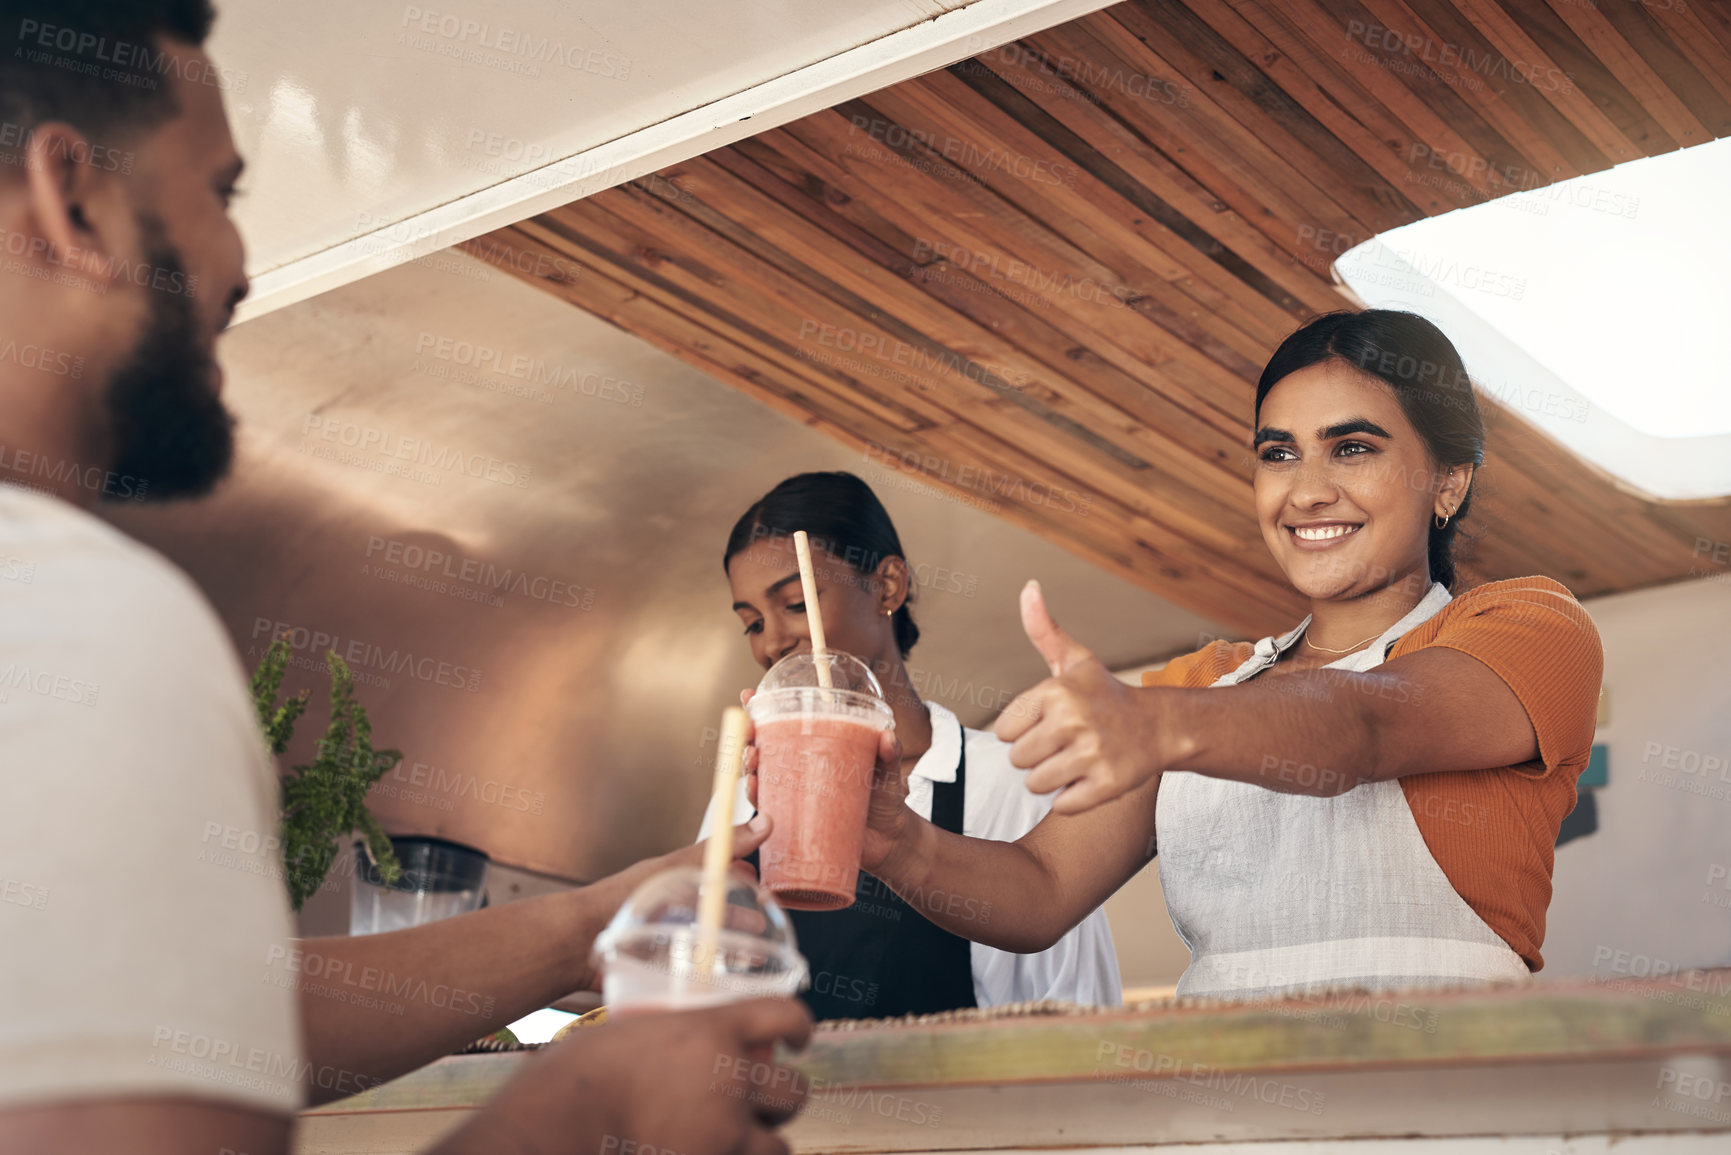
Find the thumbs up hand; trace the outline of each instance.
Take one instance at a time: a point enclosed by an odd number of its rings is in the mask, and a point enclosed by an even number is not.
[[[1001,715],[994,728],[999,739],[1011,743],[1011,764],[1029,771],[1026,782],[1029,791],[1042,794],[1062,790],[1053,803],[1053,811],[1072,815],[1108,802],[1145,783],[1163,768],[1152,717],[1143,692],[1118,681],[1092,652],[1071,637],[1051,618],[1038,583],[1030,581],[1021,594],[1021,614],[1025,633],[1051,669],[1052,677],[1019,695]]]
[[[1020,610],[1025,633],[1036,649],[1046,661],[1054,678],[1060,677],[1072,668],[1091,662],[1100,664],[1094,654],[1075,640],[1055,622],[1045,604],[1042,590],[1037,581],[1030,580],[1022,589],[1020,599]]]

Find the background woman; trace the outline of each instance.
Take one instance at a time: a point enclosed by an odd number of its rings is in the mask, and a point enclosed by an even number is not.
[[[957,838],[1007,841],[1023,836],[1047,814],[1051,801],[1028,792],[1009,760],[1009,746],[989,733],[965,729],[944,705],[923,701],[913,689],[904,661],[921,635],[910,610],[911,574],[897,533],[881,502],[864,482],[849,473],[807,473],[784,480],[745,512],[729,536],[723,563],[753,656],[765,669],[791,652],[810,649],[810,634],[791,534],[803,528],[813,540],[817,592],[829,647],[855,655],[872,667],[894,713],[901,757],[897,769],[909,815]],[[985,927],[999,916],[999,905],[962,886],[895,892],[862,871],[853,907],[833,913],[790,912],[814,981],[804,997],[817,1019],[883,1017],[1039,999],[1115,1005],[1122,999],[1114,948],[1104,911],[1085,912],[1033,953],[1018,954],[967,941],[972,934],[941,929],[927,918],[941,911],[971,927]]]
[[[894,766],[879,765],[888,790],[872,804],[866,866],[898,892],[948,885],[994,903],[992,923],[976,926],[934,915],[947,928],[1009,950],[1040,949],[1125,883],[1157,845],[1167,906],[1192,955],[1180,993],[1243,997],[1352,985],[1396,987],[1523,979],[1540,968],[1554,841],[1590,752],[1603,655],[1593,623],[1565,587],[1541,576],[1488,583],[1454,598],[1453,543],[1483,457],[1483,422],[1457,351],[1433,324],[1409,313],[1370,311],[1320,316],[1278,348],[1257,384],[1254,434],[1256,511],[1266,545],[1312,613],[1283,634],[1250,644],[1219,642],[1170,663],[1138,689],[1122,685],[1050,619],[1036,585],[1023,591],[1024,626],[1054,675],[1015,701],[995,726],[1033,792],[1059,791],[1051,816],[1015,844],[985,843],[944,832],[893,804]]]

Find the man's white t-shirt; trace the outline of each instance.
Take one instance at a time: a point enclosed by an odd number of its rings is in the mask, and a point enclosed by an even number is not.
[[[276,841],[277,785],[237,657],[216,616],[190,580],[165,559],[79,509],[48,496],[0,483],[0,1106],[103,1097],[198,1097],[286,1114],[302,1106],[305,1065],[294,990],[278,981],[293,930]]]
[[[1009,762],[1009,746],[991,733],[963,728],[953,712],[934,702],[926,703],[933,731],[932,744],[908,775],[907,807],[929,821],[935,783],[954,783],[964,743],[967,757],[963,804],[963,835],[995,841],[1016,841],[1038,824],[1050,810],[1055,795],[1034,795],[1025,787],[1025,773]],[[1123,991],[1106,910],[1097,908],[1045,952],[1018,954],[971,942],[970,960],[977,1005],[987,1007],[1032,1000],[1059,1000],[1085,1005],[1120,1005]],[[742,780],[735,803],[736,824],[754,814]],[[713,821],[713,799],[698,836],[706,839]]]

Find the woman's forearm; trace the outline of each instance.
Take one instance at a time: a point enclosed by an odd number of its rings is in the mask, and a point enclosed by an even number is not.
[[[1340,671],[1318,670],[1224,689],[1146,689],[1151,728],[1163,748],[1160,764],[1164,771],[1190,771],[1217,778],[1251,783],[1280,792],[1320,796],[1338,796],[1363,782],[1376,780],[1379,761],[1376,730],[1364,705],[1366,694],[1383,688],[1377,676]]]
[[[1439,646],[1404,655],[1368,672],[1315,669],[1221,689],[1143,689],[1146,728],[1160,746],[1160,770],[1186,770],[1290,793],[1333,797],[1363,784],[1436,771],[1489,769],[1523,763],[1539,757],[1536,735],[1519,699],[1502,679],[1474,657]]]
[[[1068,929],[1057,909],[1055,882],[1042,861],[1018,843],[986,841],[948,832],[925,820],[910,815],[907,839],[873,873],[919,913],[938,926],[961,937],[1005,951],[1031,953],[1046,949]]]
[[[1154,857],[1154,815],[1157,780],[1109,804],[1080,815],[1051,814],[1016,842],[991,841],[950,833],[910,812],[902,838],[871,872],[929,920],[955,935],[1012,953],[1033,953],[1050,948]]]

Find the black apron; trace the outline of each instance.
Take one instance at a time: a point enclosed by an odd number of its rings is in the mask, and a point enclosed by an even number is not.
[[[969,941],[939,928],[893,892],[887,885],[862,870],[859,875],[854,906],[831,912],[789,911],[799,948],[810,968],[810,985],[800,996],[817,1020],[879,1018],[931,1013],[976,1006]],[[960,835],[963,831],[966,764],[965,737],[954,783],[933,783],[931,819],[940,829]]]

